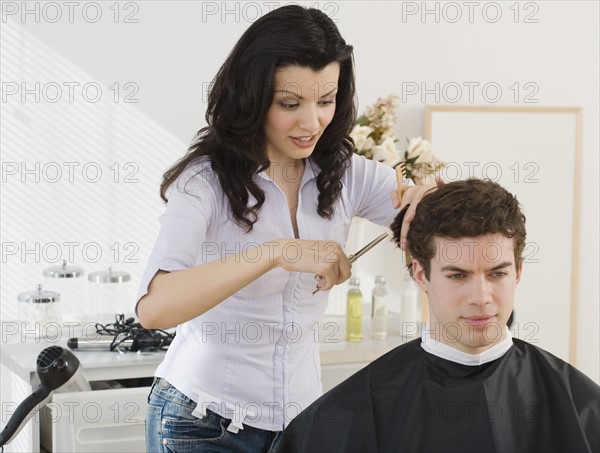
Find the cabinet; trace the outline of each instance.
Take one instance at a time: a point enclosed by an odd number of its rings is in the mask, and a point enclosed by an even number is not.
[[[91,453],[104,452],[145,452],[145,427],[146,405],[149,387],[53,394],[52,402],[42,410],[40,426],[40,442],[43,448],[52,452],[87,452]]]
[[[144,425],[149,384],[156,368],[164,356],[164,352],[119,354],[115,352],[74,351],[80,362],[86,377],[94,387],[103,382],[116,381],[127,384],[124,388],[68,393],[54,393],[51,402],[31,419],[15,439],[5,447],[4,452],[109,452],[145,452]],[[323,390],[327,391],[378,357],[402,343],[402,338],[393,334],[383,341],[369,340],[367,323],[365,331],[365,340],[360,343],[347,343],[344,339],[345,319],[332,317],[323,322],[324,329],[320,344]],[[36,368],[36,359],[39,353],[48,346],[56,345],[67,348],[66,343],[69,338],[78,334],[62,335],[58,341],[6,337],[4,327],[1,348],[2,417],[0,421],[3,428],[16,407],[39,385]],[[335,331],[331,329],[332,324],[336,326]]]
[[[144,425],[149,384],[156,368],[164,356],[164,351],[149,354],[81,351],[75,353],[83,368],[86,378],[95,387],[100,383],[112,381],[126,382],[133,386],[114,389],[67,393],[54,393],[51,402],[31,419],[15,439],[4,448],[4,452],[39,452],[45,450],[51,452],[111,452],[120,451],[145,452]],[[53,341],[31,338],[13,338],[7,335],[3,325],[3,339],[0,350],[1,360],[2,417],[0,421],[3,428],[15,409],[39,384],[36,368],[36,358],[44,348],[55,345],[66,348],[67,339],[78,334],[61,335],[59,340]],[[136,388],[135,382],[142,386]]]

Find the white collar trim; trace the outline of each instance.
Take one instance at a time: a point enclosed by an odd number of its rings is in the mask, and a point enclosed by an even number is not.
[[[479,354],[472,354],[466,353],[444,343],[438,341],[431,337],[429,326],[427,324],[421,335],[422,341],[421,346],[426,352],[450,361],[469,366],[476,366],[484,364],[500,358],[510,349],[513,344],[512,336],[510,330],[506,326],[506,338],[495,345]]]

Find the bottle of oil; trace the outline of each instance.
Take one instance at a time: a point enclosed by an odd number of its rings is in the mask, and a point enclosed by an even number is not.
[[[352,342],[358,342],[362,341],[362,306],[363,298],[359,287],[360,283],[359,278],[351,278],[349,282],[349,289],[347,295],[347,341]]]
[[[404,285],[401,298],[401,335],[410,337],[418,334],[421,315],[419,303],[419,289],[413,278],[407,273],[404,278]]]
[[[380,275],[375,277],[375,286],[372,292],[372,317],[371,321],[372,331],[372,338],[378,340],[384,340],[387,336],[387,295],[388,293],[385,284],[385,277]]]

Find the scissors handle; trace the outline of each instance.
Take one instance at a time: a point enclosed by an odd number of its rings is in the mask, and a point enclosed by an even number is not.
[[[380,242],[386,237],[388,236],[388,233],[383,233],[378,237],[365,246],[355,253],[348,256],[350,262],[353,263],[360,257]],[[312,294],[316,294],[320,289],[317,287]],[[321,278],[317,275],[315,275],[315,279]]]

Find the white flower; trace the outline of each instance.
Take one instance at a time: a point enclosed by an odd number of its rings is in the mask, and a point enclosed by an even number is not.
[[[398,163],[401,159],[399,150],[396,147],[393,138],[387,137],[381,144],[374,147],[373,152],[373,159],[380,161],[388,165],[393,166]]]
[[[410,139],[407,149],[407,158],[410,159],[417,157],[416,163],[422,163],[433,162],[435,159],[431,150],[431,145],[429,141],[425,140],[420,137]]]
[[[378,160],[392,166],[397,164],[401,159],[400,153],[396,148],[394,144],[396,140],[395,130],[396,118],[395,114],[397,107],[397,96],[391,95],[385,98],[378,98],[376,102],[372,105],[367,107],[364,114],[358,118],[357,123],[350,134],[355,144],[355,152],[368,158]]]
[[[365,152],[370,150],[375,144],[374,140],[369,136],[373,131],[372,127],[367,126],[363,126],[357,125],[351,131],[350,135],[354,141],[355,145],[355,149],[359,152]]]

